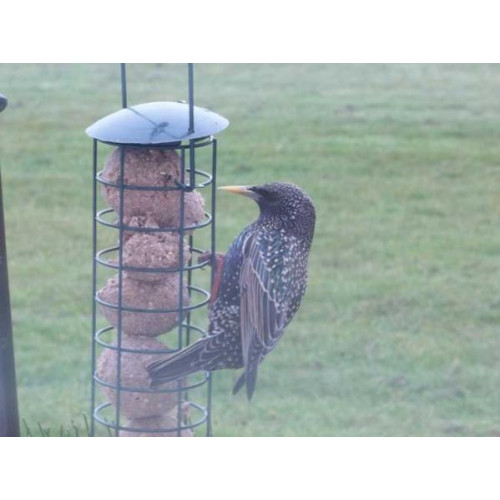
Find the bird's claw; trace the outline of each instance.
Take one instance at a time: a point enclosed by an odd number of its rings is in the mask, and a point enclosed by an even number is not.
[[[216,257],[215,258],[215,262],[216,264],[222,260],[224,259],[225,254],[216,252],[218,253],[213,254],[209,251],[208,251],[201,253],[198,257],[198,262],[199,264],[208,263],[208,265],[212,265],[212,256]]]

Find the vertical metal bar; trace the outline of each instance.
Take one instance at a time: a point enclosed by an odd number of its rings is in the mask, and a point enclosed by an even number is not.
[[[188,63],[188,93],[189,115],[189,133],[194,133],[194,67],[193,63]]]
[[[122,324],[123,280],[123,255],[124,233],[123,227],[124,223],[124,190],[125,164],[125,158],[126,150],[125,146],[120,146],[120,157],[119,198],[119,212],[118,216],[119,222],[119,246],[118,269],[118,281],[117,318],[117,371],[116,388],[115,429],[115,437],[119,436],[121,402],[121,365],[122,343]]]
[[[179,223],[178,231],[179,237],[179,268],[178,285],[179,289],[178,304],[178,315],[179,319],[178,328],[178,349],[182,349],[183,345],[182,339],[183,323],[182,319],[183,299],[183,283],[184,261],[184,230],[185,208],[185,192],[184,188],[185,176],[185,154],[184,149],[182,147],[181,152],[180,190]]]
[[[1,170],[0,172],[0,436],[7,437],[16,437],[20,435],[16,382],[15,363],[9,289],[4,219],[2,187],[1,180]]]
[[[117,358],[116,399],[115,418],[115,436],[119,437],[121,401],[121,368],[122,340],[122,329],[123,273],[123,255],[124,233],[123,228],[124,222],[124,190],[125,166],[125,155],[126,151],[125,146],[120,146],[120,167],[119,190],[119,237],[118,276],[117,323],[117,350],[116,352]],[[121,63],[120,67],[121,71],[121,81],[122,103],[123,108],[127,108],[127,88],[126,67],[126,63]]]
[[[189,143],[189,167],[190,177],[188,189],[192,191],[194,189],[196,181],[195,180],[195,140],[190,140]]]
[[[195,129],[194,114],[194,67],[193,63],[188,63],[188,92],[189,96],[188,100],[189,106],[189,134],[194,133]],[[195,154],[194,141],[192,138],[189,142],[190,149],[189,152],[189,158],[190,178],[189,185],[191,190],[194,189],[195,183]]]
[[[184,298],[183,294],[184,290],[183,284],[184,272],[184,260],[185,206],[185,156],[183,148],[181,155],[180,190],[179,225],[178,229],[179,239],[179,273],[178,288],[179,292],[178,299],[178,350],[182,349],[183,345],[183,318]],[[181,437],[181,431],[180,427],[182,422],[182,382],[178,379],[177,384],[177,436]],[[186,315],[189,317],[189,310]]]
[[[191,314],[188,314],[186,320],[186,339],[185,346],[189,345],[191,342],[191,334],[190,336],[191,328]],[[192,271],[191,267],[193,263],[193,258],[191,253],[188,263],[189,268],[188,273],[187,282],[189,294],[191,294],[192,278]],[[188,236],[188,241],[190,252],[194,246],[194,237],[193,232]]]
[[[211,230],[211,253],[212,257],[211,274],[211,284],[210,289],[213,290],[215,274],[215,264],[216,242],[216,194],[217,172],[217,139],[213,138],[212,147],[212,174],[211,197],[211,209],[212,213]],[[206,433],[207,437],[212,436],[212,424],[211,420],[212,402],[212,373],[208,372],[207,389],[207,418]]]
[[[96,282],[97,278],[96,273],[97,232],[97,219],[96,221],[97,212],[97,140],[93,139],[93,157],[92,198],[92,329],[91,374],[92,379],[91,390],[91,410],[90,435],[95,436],[95,421],[94,417],[95,405],[95,381],[96,359],[96,338],[95,340],[96,330]]]
[[[121,74],[121,87],[122,103],[122,107],[125,108],[127,107],[127,93],[126,72],[126,66],[125,62],[120,64]]]
[[[211,289],[213,289],[214,280],[215,274],[215,263],[216,241],[216,187],[217,177],[216,173],[217,159],[217,140],[213,137],[212,148],[212,173],[211,196],[211,208],[212,214],[211,227],[211,252],[212,256],[211,275]]]

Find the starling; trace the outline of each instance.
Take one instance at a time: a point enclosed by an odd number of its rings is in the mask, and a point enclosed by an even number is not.
[[[300,188],[290,183],[275,182],[258,186],[230,186],[219,188],[248,197],[256,201],[260,210],[259,218],[244,229],[234,241],[225,256],[217,253],[214,257],[214,286],[212,290],[213,300],[210,307],[208,336],[195,342],[167,359],[160,359],[147,367],[151,380],[151,387],[156,388],[164,384],[198,371],[211,371],[228,368],[245,370],[233,388],[233,395],[245,384],[249,400],[255,389],[258,366],[269,352],[273,350],[288,324],[298,309],[306,288],[308,256],[312,241],[315,223],[315,209],[309,196]]]

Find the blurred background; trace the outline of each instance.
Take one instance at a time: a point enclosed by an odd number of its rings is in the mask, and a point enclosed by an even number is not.
[[[232,122],[219,136],[218,184],[256,184],[276,180],[298,183],[312,196],[317,208],[316,234],[311,255],[309,286],[304,302],[276,350],[261,365],[256,393],[250,405],[243,395],[230,395],[237,372],[218,372],[214,378],[213,431],[218,436],[500,436],[500,96],[500,65],[438,65],[196,64],[195,69],[195,104],[218,112]],[[1,64],[0,89],[10,100],[0,119],[0,145],[21,424],[23,434],[84,435],[90,404],[91,212],[92,141],[84,133],[86,126],[121,107],[119,64],[19,65]],[[131,63],[128,67],[129,105],[152,101],[188,99],[185,65]],[[240,197],[218,196],[218,248],[223,252],[240,230],[257,215],[257,207]]]

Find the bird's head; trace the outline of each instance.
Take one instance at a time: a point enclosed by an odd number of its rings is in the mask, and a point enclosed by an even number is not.
[[[315,222],[315,210],[311,200],[304,190],[294,184],[281,182],[274,182],[261,185],[241,186],[225,186],[218,188],[220,189],[245,196],[254,200],[259,206],[262,218],[267,218],[276,219],[282,222],[284,226],[301,228],[303,231],[307,227],[307,232],[311,231],[311,238]]]

